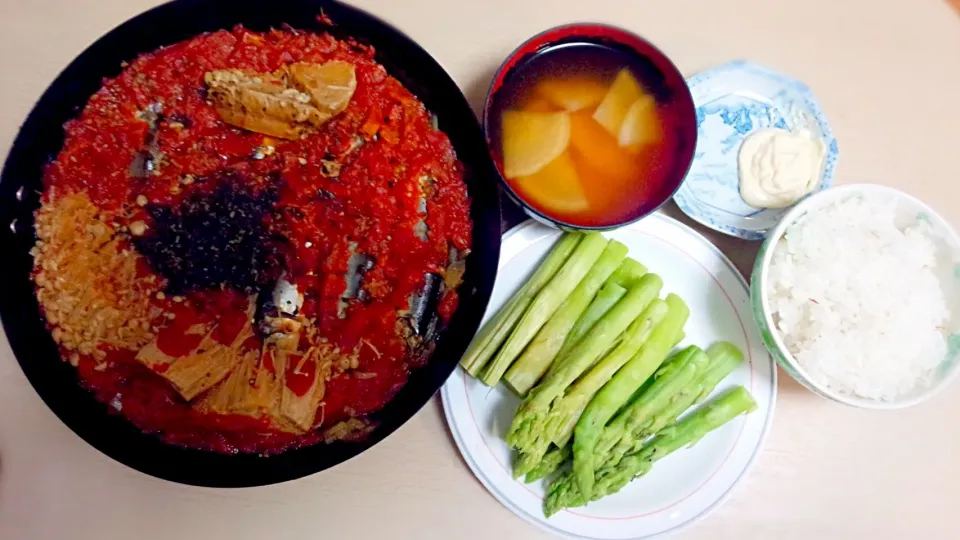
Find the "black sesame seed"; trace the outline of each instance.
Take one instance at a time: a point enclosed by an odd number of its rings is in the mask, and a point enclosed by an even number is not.
[[[277,278],[282,270],[283,246],[268,230],[265,219],[273,210],[279,191],[276,185],[268,185],[255,191],[235,173],[230,173],[211,191],[191,194],[174,207],[149,204],[146,208],[153,220],[149,234],[135,240],[136,249],[143,253],[154,269],[168,280],[168,292],[174,294],[225,286],[250,292]]]

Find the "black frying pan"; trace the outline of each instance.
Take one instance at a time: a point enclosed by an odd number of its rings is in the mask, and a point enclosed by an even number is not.
[[[107,455],[135,469],[160,478],[188,484],[217,487],[257,486],[294,479],[330,468],[370,448],[410,419],[447,380],[479,325],[495,280],[500,244],[500,215],[496,176],[478,122],[457,85],[428,53],[398,30],[360,10],[328,0],[285,0],[266,3],[255,0],[177,0],[139,15],[106,34],[78,56],[46,90],[22,126],[9,155],[0,180],[0,239],[5,259],[0,268],[0,316],[10,344],[27,378],[54,413],[83,439]],[[474,228],[472,253],[468,258],[459,307],[427,367],[415,371],[406,385],[384,409],[372,417],[380,425],[365,442],[321,444],[265,458],[252,455],[225,455],[176,447],[144,434],[124,418],[107,412],[107,407],[78,385],[74,368],[61,360],[41,318],[29,276],[33,262],[29,252],[34,242],[33,213],[38,206],[43,166],[55,157],[64,142],[63,123],[77,115],[91,95],[101,87],[102,78],[115,76],[121,71],[121,62],[202,33],[242,25],[260,31],[285,24],[301,30],[329,31],[339,38],[350,36],[375,46],[378,60],[438,116],[440,128],[448,134],[466,170]],[[336,23],[332,29],[316,21],[321,9]]]

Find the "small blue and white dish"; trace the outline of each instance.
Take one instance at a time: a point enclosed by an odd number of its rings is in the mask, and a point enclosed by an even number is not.
[[[763,209],[750,206],[739,196],[738,153],[743,140],[752,132],[766,128],[796,129],[805,128],[822,138],[826,152],[819,182],[814,192],[831,186],[838,157],[837,143],[819,105],[808,87],[795,79],[746,61],[735,61],[699,73],[687,79],[696,107],[698,139],[694,160],[686,179],[673,198],[681,210],[697,222],[724,233],[749,240],[762,240],[791,208]]]

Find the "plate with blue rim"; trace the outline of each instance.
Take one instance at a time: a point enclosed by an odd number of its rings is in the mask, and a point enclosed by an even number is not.
[[[738,153],[743,140],[755,131],[766,128],[807,129],[820,136],[824,142],[826,153],[819,181],[814,192],[831,187],[838,158],[838,144],[818,102],[805,84],[788,76],[746,61],[736,61],[703,71],[686,79],[695,103],[698,128],[698,140],[693,164],[684,182],[675,195],[674,200],[682,211],[697,222],[721,232],[749,240],[762,240],[790,208],[772,209],[755,208],[745,203],[739,194]]]

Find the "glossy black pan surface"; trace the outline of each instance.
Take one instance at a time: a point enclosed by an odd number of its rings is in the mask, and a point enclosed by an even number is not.
[[[500,244],[500,214],[496,178],[478,122],[458,86],[432,57],[403,33],[368,14],[337,2],[314,0],[255,1],[177,0],[143,13],[106,34],[77,57],[46,90],[22,126],[9,155],[0,180],[0,238],[5,260],[0,267],[0,315],[6,335],[27,378],[54,413],[83,439],[112,458],[144,473],[180,483],[217,487],[237,487],[263,485],[294,479],[327,469],[368,449],[409,420],[435,393],[451,373],[480,323],[495,280]],[[365,442],[321,444],[266,458],[252,455],[224,455],[170,446],[154,436],[142,433],[122,416],[108,413],[107,407],[78,385],[74,368],[61,360],[41,318],[29,275],[33,264],[29,251],[34,243],[33,212],[38,207],[43,167],[57,155],[64,141],[63,123],[77,115],[91,95],[100,88],[103,78],[119,75],[121,62],[205,32],[228,29],[238,24],[260,31],[286,24],[299,30],[329,31],[339,38],[351,37],[375,47],[379,61],[438,116],[440,128],[448,134],[466,171],[473,225],[473,252],[468,258],[460,305],[427,367],[417,370],[393,401],[372,418],[380,425]],[[316,17],[323,11],[335,24],[332,28],[321,23]]]

